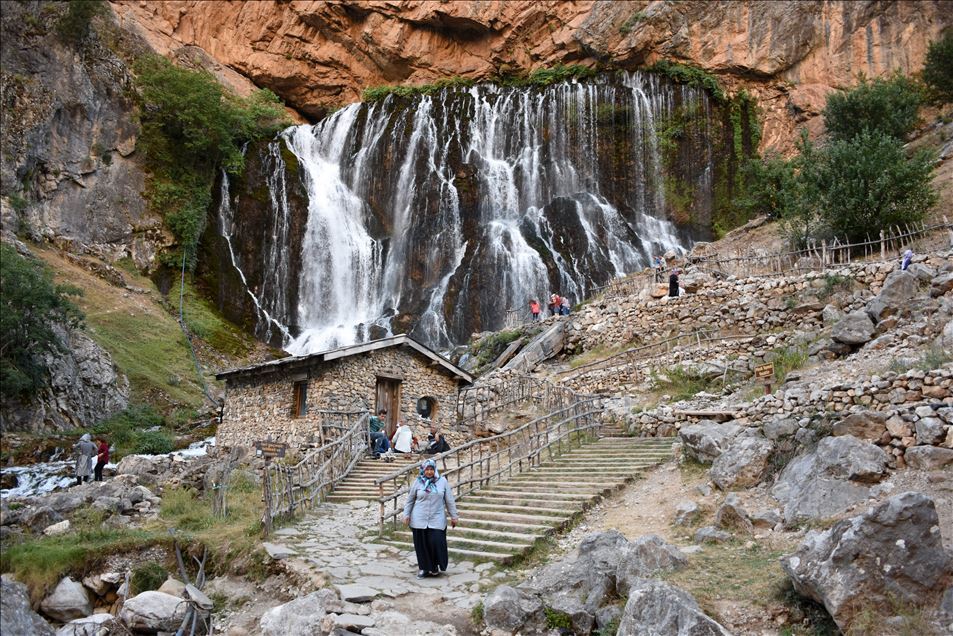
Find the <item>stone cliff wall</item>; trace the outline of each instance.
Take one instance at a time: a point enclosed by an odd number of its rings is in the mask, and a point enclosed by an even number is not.
[[[744,86],[758,97],[765,120],[764,148],[788,148],[792,142],[794,126],[809,121],[814,129],[827,91],[851,84],[859,72],[874,77],[897,70],[908,74],[920,70],[928,44],[953,22],[953,15],[940,0],[917,2],[841,1],[771,2],[682,2],[605,0],[564,2],[555,0],[477,1],[450,2],[406,0],[383,2],[205,2],[197,0],[146,3],[133,0],[117,0],[112,3],[124,26],[138,31],[159,51],[171,55],[198,46],[226,67],[275,92],[307,117],[320,118],[331,108],[358,100],[363,88],[385,84],[416,84],[456,75],[477,79],[563,63],[605,64],[633,68],[662,58],[691,63],[715,73],[731,88]]]

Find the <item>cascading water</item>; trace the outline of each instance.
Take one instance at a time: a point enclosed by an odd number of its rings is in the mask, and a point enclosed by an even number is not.
[[[275,322],[296,326],[297,335],[284,343],[291,353],[302,354],[403,331],[435,347],[463,341],[475,330],[501,327],[507,309],[524,309],[530,298],[545,299],[554,291],[578,301],[609,280],[645,266],[654,253],[684,250],[689,239],[667,219],[671,186],[659,145],[672,142],[657,127],[687,109],[694,116],[678,134],[695,140],[685,172],[695,193],[690,206],[703,217],[711,212],[713,155],[709,127],[711,108],[705,91],[669,83],[649,74],[628,73],[586,82],[565,83],[545,88],[505,88],[489,85],[445,91],[412,99],[391,97],[380,103],[348,105],[317,124],[287,129],[273,146],[285,142],[300,166],[298,177],[307,193],[308,208],[297,281],[297,308],[282,309],[290,278],[261,286],[257,297]],[[287,219],[286,171],[268,178],[273,214]],[[282,154],[273,148],[268,151],[279,161]],[[274,241],[281,242],[281,230],[274,231]]]

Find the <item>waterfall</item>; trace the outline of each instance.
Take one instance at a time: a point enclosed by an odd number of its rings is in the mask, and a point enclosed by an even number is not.
[[[270,151],[272,169],[267,181],[275,223],[270,237],[275,245],[287,244],[289,178],[277,144],[285,144],[298,160],[300,185],[307,192],[307,223],[301,244],[301,268],[295,283],[276,257],[264,267],[274,279],[259,288],[260,305],[298,330],[284,341],[289,352],[303,354],[404,331],[435,347],[466,340],[473,330],[499,328],[508,309],[525,309],[529,298],[546,299],[553,291],[579,302],[609,280],[644,267],[657,252],[686,250],[690,238],[666,217],[675,204],[700,215],[711,212],[713,165],[711,107],[705,91],[668,82],[652,74],[626,73],[547,87],[511,88],[485,85],[344,107],[317,124],[288,128]],[[694,145],[679,185],[698,194],[686,202],[668,200],[672,176],[666,172],[659,124],[690,110],[694,117],[679,133]],[[280,312],[294,283],[298,293],[297,307]]]

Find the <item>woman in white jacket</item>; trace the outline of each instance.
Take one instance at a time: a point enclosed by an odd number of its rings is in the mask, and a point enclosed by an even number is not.
[[[434,460],[427,460],[422,464],[419,477],[411,485],[403,512],[404,523],[411,526],[418,567],[417,579],[429,576],[438,576],[441,571],[446,571],[448,564],[448,552],[446,536],[447,522],[446,510],[450,512],[450,522],[452,527],[456,527],[458,520],[458,514],[452,490],[446,478],[439,476]]]
[[[401,419],[392,438],[391,445],[394,451],[398,453],[408,453],[412,452],[413,437],[413,433],[410,427]]]

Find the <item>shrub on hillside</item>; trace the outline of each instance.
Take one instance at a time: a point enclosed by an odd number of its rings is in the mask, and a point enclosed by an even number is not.
[[[896,226],[902,227],[922,219],[925,213],[936,204],[938,197],[931,184],[932,160],[928,152],[919,152],[908,159],[900,141],[880,132],[865,131],[852,139],[835,141],[826,148],[821,161],[810,178],[816,179],[813,190],[818,198],[817,203],[831,236],[855,243],[876,235],[879,230]]]
[[[70,0],[67,4],[66,11],[56,24],[57,33],[67,42],[76,45],[82,43],[90,33],[92,21],[95,17],[108,15],[109,11],[107,4],[104,0]]]
[[[927,87],[931,101],[942,103],[953,102],[953,29],[949,29],[941,39],[931,43],[928,50],[922,75],[922,79]]]
[[[152,174],[147,196],[152,208],[161,212],[190,264],[194,264],[198,240],[205,226],[207,210],[211,202],[211,187],[219,169],[238,174],[244,166],[243,145],[247,142],[271,137],[289,122],[279,99],[268,89],[258,91],[247,98],[240,98],[226,89],[208,72],[178,68],[161,56],[141,57],[135,64],[142,111],[142,143]],[[182,253],[170,259],[176,262]]]
[[[75,288],[54,284],[51,274],[40,262],[22,257],[12,246],[4,244],[0,246],[0,393],[4,400],[32,394],[46,382],[47,368],[43,355],[61,351],[63,347],[53,329],[55,325],[78,325],[83,316],[67,296],[79,292]]]
[[[164,417],[148,405],[132,405],[125,410],[116,414],[109,418],[100,422],[93,427],[93,433],[104,436],[114,450],[111,459],[115,461],[129,454],[161,454],[171,452],[174,448],[171,436],[160,428],[165,424]]]
[[[867,79],[862,76],[858,85],[847,91],[831,93],[828,97],[823,113],[827,133],[832,140],[850,140],[864,131],[877,132],[902,140],[915,128],[922,99],[920,88],[912,79],[897,74],[887,78]]]

